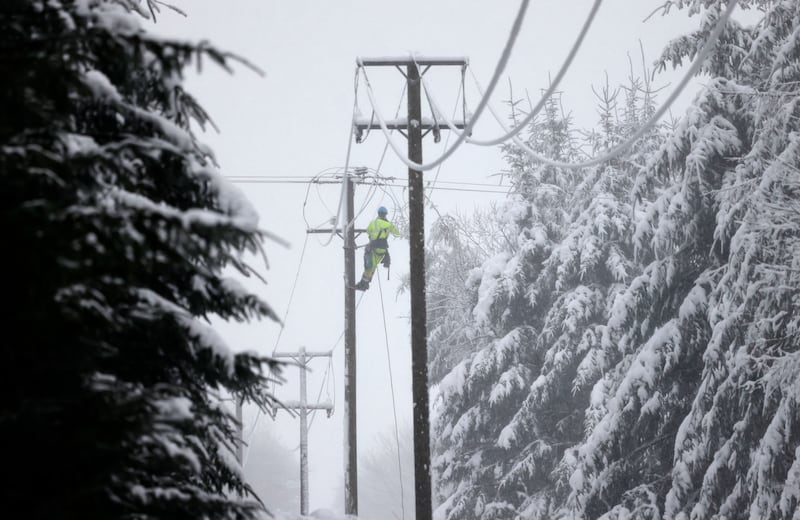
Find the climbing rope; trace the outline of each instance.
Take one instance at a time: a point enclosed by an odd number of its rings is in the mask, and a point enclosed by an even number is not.
[[[388,331],[382,289],[382,285],[380,281],[380,276],[378,276],[378,282],[381,303],[381,307],[385,340],[389,377],[390,387],[392,399],[392,403],[396,444],[399,477],[401,496],[401,504],[402,518],[405,519],[404,491],[402,465],[401,459],[399,434],[397,418],[397,412],[391,358],[389,346]]]

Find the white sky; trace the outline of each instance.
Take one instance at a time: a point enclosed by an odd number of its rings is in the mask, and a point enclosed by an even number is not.
[[[207,61],[200,76],[192,74],[187,83],[222,131],[201,136],[216,152],[224,175],[282,175],[311,176],[326,168],[343,166],[353,101],[353,80],[356,56],[402,55],[412,51],[425,55],[468,57],[473,70],[484,85],[488,84],[518,8],[519,1],[435,0],[313,2],[309,0],[172,0],[189,14],[188,19],[164,10],[154,31],[181,39],[206,40],[244,56],[267,72],[262,78],[239,66],[232,77]],[[390,281],[381,267],[358,311],[358,385],[359,451],[366,454],[378,434],[392,429],[392,409],[377,277],[382,279],[398,411],[402,421],[410,421],[411,400],[409,315],[407,295],[394,298],[400,277],[408,271],[407,240],[390,241],[393,264]],[[629,71],[628,52],[640,72],[639,40],[649,65],[657,58],[666,42],[696,25],[682,11],[642,22],[663,0],[606,0],[562,86],[564,104],[580,127],[592,125],[596,121],[595,102],[590,86],[602,84],[606,70],[612,85],[625,80]],[[333,346],[343,329],[343,251],[338,237],[325,248],[316,234],[309,242],[279,350],[326,350]],[[591,5],[592,1],[533,0],[493,103],[498,109],[507,98],[509,78],[518,97],[527,89],[534,102],[559,68]],[[252,260],[269,281],[268,287],[253,279],[245,283],[284,316],[307,230],[302,215],[306,186],[301,184],[241,184],[261,216],[261,226],[281,236],[293,244],[289,250],[267,243],[270,269]],[[329,419],[318,413],[309,440],[311,508],[341,509],[343,359],[341,342],[334,355],[336,413]],[[498,182],[494,174],[505,168],[499,149],[464,146],[441,168],[440,181]],[[248,349],[271,354],[280,327],[264,322],[244,325],[220,325],[220,331],[235,350]],[[369,72],[386,117],[394,116],[403,84],[401,73],[393,69]],[[432,197],[442,211],[466,211],[501,197],[487,194],[435,191]],[[461,78],[457,68],[442,68],[428,73],[439,103],[452,110]],[[313,226],[331,216],[324,205],[335,210],[339,186],[324,186],[311,190],[305,210]],[[353,145],[351,165],[376,168],[385,142],[380,132],[375,130],[364,144]],[[289,449],[297,448],[299,423],[282,411],[275,422],[262,416],[253,434],[273,427]],[[393,216],[395,207],[388,195],[366,201],[356,193],[356,208],[367,202],[366,211],[356,224],[364,228],[379,205],[386,205]],[[408,171],[389,151],[382,172],[405,182]],[[286,372],[288,383],[278,390],[281,399],[298,400],[296,368]],[[487,112],[473,135],[480,138],[494,137],[500,132]],[[316,397],[326,362],[318,359],[309,378],[309,396]],[[426,163],[440,154],[446,135],[437,146],[430,135],[423,144]],[[673,111],[679,115],[698,88],[694,86],[680,100]],[[678,82],[676,73],[657,76],[656,85]],[[474,110],[479,95],[468,82],[467,101]],[[358,97],[363,112],[368,115],[368,98],[362,84]],[[254,411],[245,409],[246,433],[254,426]],[[357,256],[357,278],[361,272],[360,252]],[[436,215],[429,211],[425,216],[429,223]],[[395,188],[398,199],[407,196]],[[404,138],[396,136],[404,150]]]

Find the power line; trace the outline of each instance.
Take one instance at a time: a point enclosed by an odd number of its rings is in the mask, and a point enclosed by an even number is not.
[[[244,470],[249,459],[250,443],[254,432],[258,423],[261,414],[261,410],[262,409],[258,408],[256,417],[249,433],[247,437],[247,441],[245,442],[245,446],[243,455],[243,459],[241,465],[242,469]]]
[[[508,194],[508,190],[493,190],[483,189],[461,188],[445,187],[435,186],[430,187],[426,187],[425,190],[433,190],[450,191],[465,192],[482,193],[506,195]],[[398,184],[384,183],[383,186],[392,187],[402,188],[406,188],[406,185]],[[504,188],[512,189],[512,186],[501,186]]]
[[[464,81],[464,76],[465,68],[462,68],[462,81],[459,86],[459,91],[456,96],[456,102],[454,107],[452,119],[454,119],[459,103],[458,103],[460,95],[464,104],[464,113],[466,113],[466,95]],[[443,163],[438,166],[433,181],[429,185],[431,188],[435,186],[439,177]],[[448,131],[445,141],[444,147],[447,148],[452,134]],[[435,206],[429,196],[429,201],[434,208]],[[431,103],[431,109],[435,111],[435,107]],[[455,129],[454,125],[450,123],[450,128]],[[428,90],[426,87],[425,91],[428,95]],[[422,79],[425,76],[421,76]],[[429,99],[429,105],[430,103],[430,97]]]
[[[568,70],[584,40],[586,35],[594,20],[601,4],[603,0],[595,0],[585,21],[564,62],[548,88],[531,111],[517,126],[512,129],[502,128],[507,133],[497,138],[485,140],[474,139],[470,137],[465,138],[468,143],[483,146],[493,146],[501,144],[515,136],[521,131],[526,128],[545,105],[548,99],[552,96],[561,80]],[[421,77],[423,86],[427,89],[425,86],[424,78]]]
[[[458,186],[472,186],[490,188],[498,188],[498,190],[484,190],[437,186],[426,186],[424,189],[450,191],[468,191],[492,193],[507,193],[503,190],[513,189],[513,186],[508,185],[484,183],[459,182],[455,181],[438,181],[439,184],[446,184]],[[235,183],[252,184],[313,184],[313,181],[283,181],[279,180],[250,178],[244,180],[229,178],[230,181]],[[368,185],[377,186],[408,187],[400,183],[384,182],[372,182]],[[386,178],[390,180],[395,178]]]
[[[324,388],[326,388],[325,384],[329,379],[329,375],[331,375],[333,371],[332,356],[330,356],[328,366],[324,375],[322,379],[316,401],[317,404],[320,404],[321,395]],[[308,425],[308,429],[310,430],[312,426],[317,413],[318,409],[314,409],[311,413]],[[335,406],[335,401],[331,400],[332,406]],[[332,407],[330,413],[332,415],[334,410]]]
[[[272,355],[274,356],[284,329],[291,306],[297,285],[298,285],[299,277],[303,263],[309,236],[307,233],[306,235],[301,252],[300,258],[293,285],[290,294],[286,310],[273,350]]]
[[[361,215],[377,191],[378,187],[377,185],[373,184],[371,190],[368,194],[366,199],[357,213],[353,217],[352,221],[348,226],[353,224],[357,218]],[[390,143],[386,142],[376,168],[373,170],[375,178],[380,178],[380,171],[388,150],[389,144]],[[402,106],[403,99],[406,89],[405,83],[400,93],[400,97],[395,115],[397,117]],[[366,140],[368,133],[362,138],[362,143]]]
[[[514,143],[531,157],[534,161],[556,167],[568,169],[578,169],[598,165],[611,160],[615,158],[627,150],[640,138],[653,127],[667,111],[702,66],[705,60],[715,45],[734,9],[738,3],[738,0],[729,0],[726,10],[722,15],[692,64],[675,89],[660,108],[655,112],[651,118],[623,142],[602,155],[582,162],[570,163],[549,159],[537,153],[515,136],[512,137]],[[494,110],[490,108],[491,113],[503,129],[507,130],[506,125]]]
[[[345,175],[349,170],[349,166],[351,154],[352,144],[354,140],[354,121],[358,111],[358,101],[357,97],[358,83],[358,74],[356,70],[354,81],[354,95],[352,115],[348,135],[348,142],[344,169]],[[337,207],[337,212],[334,218],[333,224],[329,238],[321,245],[328,246],[336,234],[337,228],[340,224],[340,218],[345,199],[346,182],[342,182],[339,200]]]
[[[449,157],[465,141],[466,136],[470,134],[474,126],[484,109],[507,63],[521,28],[522,22],[529,4],[529,0],[522,0],[521,4],[501,56],[496,66],[486,94],[480,101],[463,134],[461,134],[451,148],[447,149],[439,158],[429,163],[422,164],[409,160],[399,149],[396,144],[391,138],[385,121],[381,114],[376,102],[362,59],[359,58],[357,72],[360,70],[366,82],[368,97],[377,117],[384,135],[398,158],[410,168],[417,171],[426,171],[434,168]]]
[[[300,176],[296,177],[288,176],[254,175],[246,175],[240,176],[226,176],[225,178],[231,182],[240,183],[259,182],[280,184],[281,183],[323,184],[327,182],[325,181],[318,181],[319,176]],[[456,181],[436,180],[435,182],[439,184],[445,184],[463,186],[493,187],[510,188],[511,186],[501,184],[472,182],[466,181]],[[389,177],[377,175],[364,177],[363,179],[371,177],[388,181],[400,181],[401,179],[393,176]],[[372,185],[375,183],[356,178],[353,182],[360,185]],[[326,181],[333,184],[339,184],[338,181]],[[292,179],[290,180],[280,180],[282,179]]]

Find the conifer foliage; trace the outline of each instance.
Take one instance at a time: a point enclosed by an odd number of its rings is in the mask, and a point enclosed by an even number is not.
[[[522,155],[508,154],[517,192],[507,207],[518,231],[515,246],[484,262],[473,302],[473,325],[488,338],[443,378],[436,390],[434,460],[442,517],[450,520],[538,518],[671,519],[792,519],[800,516],[800,431],[798,339],[800,223],[799,174],[800,1],[754,1],[740,3],[763,14],[762,21],[749,28],[731,20],[702,69],[707,79],[688,111],[672,129],[656,128],[624,155],[598,168],[575,171],[530,165]],[[599,153],[628,136],[653,112],[651,90],[632,79],[620,111],[608,88],[600,96],[600,128],[587,137]],[[700,15],[698,31],[670,42],[657,64],[664,67],[693,59],[713,29],[726,2],[698,0],[667,2],[665,10],[675,7]],[[569,142],[549,110],[543,119],[544,135],[533,125],[530,146],[558,159],[561,150],[547,141]]]
[[[153,0],[4,0],[0,6],[0,169],[6,270],[3,362],[0,366],[0,437],[4,447],[2,500],[4,509],[19,518],[255,518],[264,508],[250,494],[234,458],[235,422],[222,399],[231,393],[267,405],[269,397],[263,390],[274,366],[253,354],[233,354],[205,321],[213,315],[236,320],[275,316],[269,306],[221,274],[226,265],[248,274],[240,254],[259,250],[262,239],[252,207],[216,171],[212,153],[193,136],[190,123],[208,124],[208,115],[182,87],[182,69],[204,58],[227,68],[232,58],[211,47],[159,39],[144,32],[141,20],[155,16],[163,3]]]
[[[565,487],[554,477],[565,449],[582,439],[582,421],[594,375],[592,361],[605,355],[599,343],[612,300],[634,273],[632,248],[624,237],[631,235],[633,210],[627,199],[640,157],[659,142],[656,130],[623,159],[599,168],[572,171],[536,164],[513,146],[506,149],[515,191],[503,210],[508,235],[515,237],[509,250],[495,256],[474,272],[473,281],[478,287],[473,310],[474,326],[484,340],[479,350],[446,376],[438,388],[435,426],[438,430],[435,465],[448,518],[515,518],[521,511],[533,518],[550,518],[566,498]],[[534,150],[567,162],[579,160],[583,148],[604,151],[624,139],[653,108],[650,89],[633,76],[625,88],[612,89],[607,85],[598,94],[600,129],[579,136],[557,100],[548,101],[543,117],[533,123],[527,141]]]
[[[797,153],[800,1],[748,2],[763,11],[762,21],[750,28],[731,22],[704,70],[711,78],[665,145],[651,158],[633,193],[639,198],[652,200],[645,217],[638,222],[634,239],[637,255],[646,267],[617,302],[607,334],[619,345],[620,361],[596,386],[596,396],[588,415],[599,418],[577,450],[572,494],[585,510],[596,513],[610,509],[613,517],[634,513],[647,518],[796,518],[798,513],[800,436],[798,414],[798,295],[797,258],[799,225],[797,199],[799,157]],[[698,32],[670,43],[661,60],[663,64],[689,59],[719,17],[719,4],[706,2],[684,2],[692,12],[703,12]]]

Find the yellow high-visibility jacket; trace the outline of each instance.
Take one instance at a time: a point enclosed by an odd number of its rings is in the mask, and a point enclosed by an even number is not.
[[[367,231],[370,241],[375,248],[383,249],[388,247],[387,239],[390,233],[395,237],[399,237],[400,234],[397,228],[389,221],[378,217],[368,224]]]

